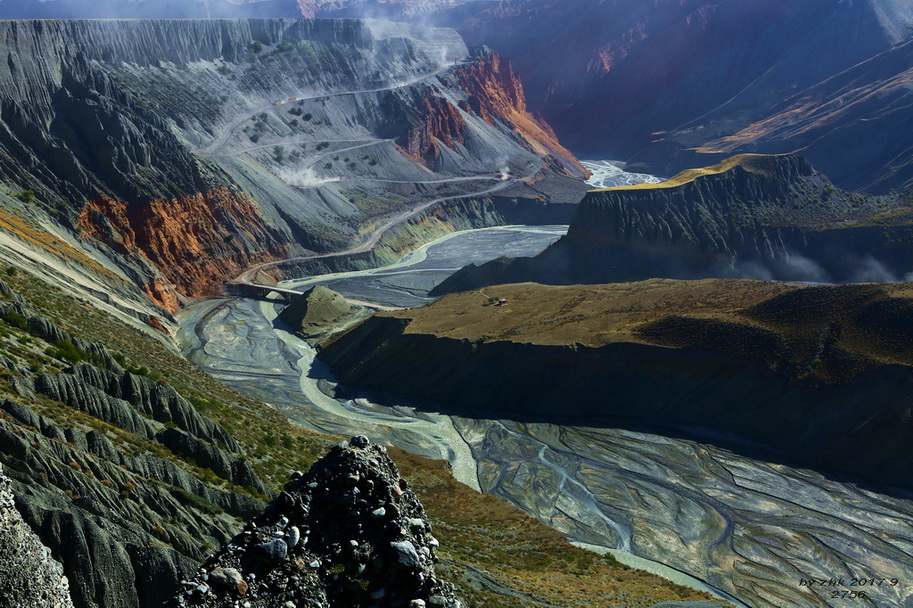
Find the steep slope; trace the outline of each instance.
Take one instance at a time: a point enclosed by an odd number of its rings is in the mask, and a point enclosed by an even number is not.
[[[470,44],[485,43],[512,59],[525,83],[534,109],[542,112],[566,144],[581,153],[632,156],[651,165],[654,173],[670,173],[709,162],[694,159],[690,150],[723,136],[731,135],[768,116],[768,109],[795,94],[890,49],[910,36],[913,13],[908,3],[891,0],[789,2],[782,0],[727,0],[719,3],[702,0],[653,0],[633,4],[617,0],[569,3],[552,0],[517,0],[495,3],[469,3],[441,14],[438,21],[458,28]],[[833,173],[838,185],[849,188],[870,184],[864,167],[848,167],[849,173]],[[783,153],[801,150],[800,142],[789,139],[756,151]],[[852,158],[853,151],[831,145],[831,156]],[[907,139],[904,133],[882,133],[898,146]]]
[[[288,306],[283,309],[278,318],[294,330],[308,337],[323,335],[339,324],[353,321],[360,316],[370,314],[365,311],[351,304],[340,294],[322,285],[318,285],[308,290],[303,294],[292,299]]]
[[[168,312],[174,312],[182,297],[217,294],[222,282],[255,263],[313,251],[341,250],[396,213],[430,199],[489,194],[512,184],[501,172],[532,181],[557,173],[578,174],[585,171],[544,126],[526,113],[521,87],[505,62],[487,53],[471,59],[460,37],[451,30],[363,21],[13,21],[0,24],[7,61],[1,67],[0,177],[10,185],[0,197],[21,218],[24,209],[31,221],[102,263],[124,283],[134,283]]]
[[[805,90],[795,94],[767,111],[761,119],[727,136],[701,144],[700,154],[728,154],[748,151],[759,152],[795,149],[829,175],[841,176],[840,184],[848,188],[883,192],[896,188],[909,189],[913,184],[911,172],[910,122],[905,116],[910,103],[909,83],[913,75],[909,66],[913,60],[913,41],[907,41]]]
[[[425,308],[381,313],[326,346],[320,354],[341,381],[351,386],[419,397],[458,415],[549,422],[573,426],[646,426],[663,434],[689,437],[782,462],[789,462],[886,486],[911,488],[910,419],[913,353],[908,349],[913,301],[909,286],[850,286],[806,288],[779,283],[725,280],[689,282],[654,280],[642,283],[557,287],[528,284],[504,285],[448,296]],[[505,300],[499,307],[488,304],[492,298]]]
[[[590,191],[576,211],[567,235],[534,259],[498,260],[481,267],[466,267],[436,288],[434,295],[505,282],[533,281],[559,284],[631,281],[655,277],[686,278],[731,277],[828,282],[895,281],[911,273],[909,202],[904,196],[874,197],[849,193],[835,188],[804,159],[791,155],[775,156],[745,155],[734,157],[710,167],[687,171],[661,183]]]
[[[149,337],[38,278],[6,266],[0,292],[0,461],[11,480],[17,511],[63,566],[76,608],[154,608],[178,592],[181,580],[193,577],[199,562],[242,530],[243,523],[263,511],[264,501],[282,486],[296,467],[306,468],[335,441],[292,425],[275,409],[226,388]],[[445,462],[434,462],[390,448],[391,457],[407,468],[407,477],[429,512],[448,577],[459,584],[459,595],[480,606],[515,606],[517,596],[538,607],[588,605],[593,593],[626,593],[646,605],[678,598],[701,599],[702,595],[571,547],[562,535],[493,497],[481,495],[452,479]],[[493,536],[501,540],[495,548],[486,545]]]

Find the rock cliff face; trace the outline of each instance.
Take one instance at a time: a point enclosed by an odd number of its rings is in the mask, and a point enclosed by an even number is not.
[[[99,256],[163,307],[174,312],[182,296],[210,295],[247,265],[307,252],[340,249],[363,238],[361,224],[392,214],[399,207],[427,200],[430,188],[422,184],[441,180],[441,194],[484,193],[501,169],[528,177],[576,171],[574,158],[551,142],[542,146],[515,126],[529,120],[514,81],[493,75],[485,84],[491,97],[502,97],[507,104],[485,106],[485,120],[478,117],[469,98],[480,90],[466,91],[452,71],[478,63],[476,83],[500,63],[472,57],[455,31],[402,24],[347,20],[185,21],[16,21],[0,23],[0,53],[8,58],[0,67],[0,176],[12,185],[3,203],[25,203],[38,224],[53,226],[90,256]],[[491,90],[502,85],[513,87],[508,95]],[[482,175],[478,184],[457,178]],[[390,181],[399,182],[391,199]]]
[[[454,71],[454,76],[461,89],[467,92],[469,96],[466,103],[474,113],[493,126],[498,121],[506,121],[507,125],[519,134],[530,150],[553,162],[554,169],[572,177],[587,178],[590,174],[568,150],[563,147],[552,129],[541,116],[529,112],[523,87],[509,60],[495,52],[483,48],[478,54],[479,60],[460,67]]]
[[[913,230],[906,220],[907,202],[899,197],[868,197],[837,190],[805,160],[795,156],[736,156],[712,167],[685,172],[661,184],[590,191],[577,208],[567,235],[534,259],[495,261],[481,267],[466,267],[435,289],[437,295],[496,283],[532,281],[561,284],[633,281],[656,277],[685,278],[726,277],[837,282],[900,280],[911,271],[908,236]]]
[[[204,193],[165,200],[156,199],[143,204],[132,204],[101,198],[87,203],[80,213],[79,226],[84,236],[99,240],[126,256],[137,256],[139,263],[148,262],[160,271],[167,283],[150,282],[146,290],[148,295],[170,312],[176,312],[177,297],[174,291],[195,297],[220,294],[225,278],[235,276],[256,263],[281,257],[289,247],[280,231],[266,222],[259,207],[246,195],[223,187]]]
[[[584,287],[551,287],[526,284],[488,287],[485,291],[451,295],[423,309],[379,314],[326,346],[319,354],[354,399],[365,389],[418,397],[459,416],[502,418],[580,426],[646,425],[651,428],[780,459],[878,484],[910,488],[910,413],[913,378],[909,349],[901,345],[910,331],[910,293],[904,285],[891,292],[876,286],[846,286],[803,289],[758,282],[724,281],[681,282],[653,281],[646,283]],[[501,307],[486,307],[486,295],[507,300]]]
[[[74,608],[69,596],[69,585],[60,564],[51,557],[51,552],[28,527],[16,509],[14,499],[10,487],[11,483],[0,467],[0,603],[6,606],[21,608]]]
[[[305,474],[296,472],[281,494],[237,536],[204,562],[197,577],[188,581],[170,606],[234,607],[248,598],[263,608],[283,608],[287,606],[391,606],[459,608],[453,586],[436,578],[434,567],[438,542],[433,536],[422,506],[382,447],[371,444],[366,437],[354,437],[349,443],[341,442]]]

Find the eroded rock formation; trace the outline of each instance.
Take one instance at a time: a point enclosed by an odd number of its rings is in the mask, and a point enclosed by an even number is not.
[[[735,277],[826,282],[889,281],[901,279],[911,272],[909,235],[913,233],[906,199],[900,196],[874,197],[838,190],[805,160],[793,155],[742,155],[710,167],[688,171],[660,184],[590,191],[576,209],[567,235],[534,259],[496,260],[479,267],[465,267],[431,292],[438,295],[492,284],[531,281],[558,284],[634,281],[657,277],[680,278]]]
[[[224,281],[256,263],[282,257],[288,246],[282,233],[266,222],[260,209],[248,195],[223,187],[203,193],[169,199],[156,199],[146,203],[130,204],[105,198],[94,199],[83,206],[78,224],[84,235],[102,241],[125,256],[136,256],[156,267],[169,282],[165,283],[154,279],[144,285],[147,295],[172,313],[176,312],[178,301],[175,289],[182,294],[198,297],[218,294]]]

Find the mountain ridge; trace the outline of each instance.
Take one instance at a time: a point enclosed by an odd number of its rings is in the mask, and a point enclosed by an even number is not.
[[[532,281],[559,284],[635,281],[656,277],[681,278],[736,277],[827,282],[896,281],[910,274],[907,239],[912,227],[905,220],[910,200],[905,196],[872,197],[838,190],[806,160],[794,155],[742,155],[703,169],[689,170],[663,183],[590,191],[576,209],[566,236],[534,258],[504,259],[462,269],[432,290],[432,296],[501,283]]]

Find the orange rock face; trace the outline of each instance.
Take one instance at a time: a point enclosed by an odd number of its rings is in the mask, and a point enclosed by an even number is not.
[[[158,199],[145,203],[130,204],[105,198],[89,201],[82,210],[79,225],[84,236],[101,241],[121,253],[146,259],[159,269],[163,280],[155,279],[141,286],[151,299],[172,313],[178,309],[180,294],[197,297],[220,294],[222,284],[255,263],[279,259],[287,253],[284,240],[279,232],[265,223],[256,204],[246,195],[221,187],[202,193],[170,199]]]
[[[531,151],[554,158],[554,167],[571,176],[590,176],[590,172],[582,166],[574,154],[562,146],[553,130],[541,117],[533,115],[528,111],[523,88],[508,59],[492,52],[469,64],[457,68],[454,73],[460,85],[470,96],[468,101],[469,109],[490,124],[500,121],[515,131]]]
[[[408,155],[429,165],[433,165],[435,160],[440,156],[440,144],[453,148],[455,144],[464,142],[467,126],[465,121],[459,110],[447,100],[429,92],[414,109],[416,119],[408,133],[405,150]]]
[[[405,138],[404,152],[432,168],[440,156],[442,145],[450,148],[465,142],[468,129],[463,113],[477,115],[490,124],[502,123],[517,133],[520,141],[531,151],[546,158],[552,168],[567,175],[577,177],[589,177],[590,172],[582,166],[575,156],[561,145],[553,130],[544,120],[528,111],[522,85],[507,59],[494,52],[455,69],[453,73],[460,87],[469,94],[469,98],[457,107],[431,89],[411,110],[410,128]]]

